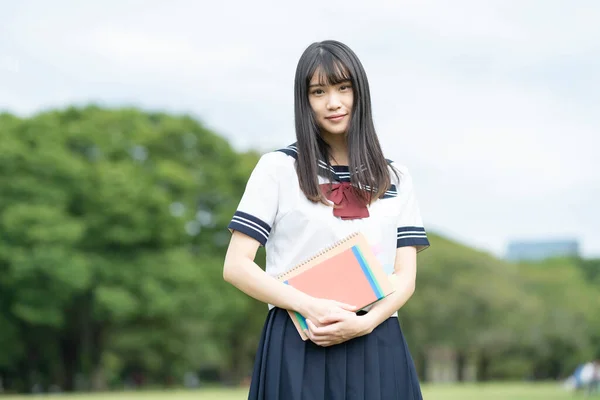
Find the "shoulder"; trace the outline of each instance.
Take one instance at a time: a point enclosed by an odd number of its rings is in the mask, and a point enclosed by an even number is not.
[[[289,179],[291,173],[295,172],[294,161],[295,159],[286,153],[280,150],[265,152],[260,156],[252,171],[251,176],[251,180],[267,183],[272,183]]]
[[[279,158],[284,158],[293,163],[297,158],[298,152],[297,148],[296,143],[293,143],[287,146],[276,150],[271,153],[273,153],[277,154]]]
[[[286,147],[271,151],[262,155],[259,162],[272,169],[272,173],[287,174],[292,171],[295,171],[295,162],[297,158],[297,150],[294,143]]]
[[[294,153],[295,149],[288,147],[283,148],[267,152],[261,155],[259,159],[257,164],[257,168],[268,170],[273,173],[281,168],[285,168],[293,165],[296,158]]]

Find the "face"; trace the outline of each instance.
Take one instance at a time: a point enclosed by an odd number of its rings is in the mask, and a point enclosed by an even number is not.
[[[348,128],[352,110],[353,102],[353,90],[350,81],[343,82],[333,85],[319,85],[319,70],[313,76],[309,84],[309,91],[308,95],[310,105],[314,113],[317,122],[323,133],[337,135],[346,133]]]

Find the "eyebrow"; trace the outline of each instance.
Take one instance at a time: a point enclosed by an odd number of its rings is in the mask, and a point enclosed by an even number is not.
[[[313,84],[309,84],[308,88],[317,87],[326,86],[328,85],[324,85],[317,83]],[[348,79],[346,80],[345,80],[335,84],[333,85],[344,84],[342,83],[352,82],[350,81],[352,80]]]

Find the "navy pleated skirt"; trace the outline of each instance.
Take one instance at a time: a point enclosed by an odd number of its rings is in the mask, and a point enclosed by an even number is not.
[[[269,311],[261,336],[255,360],[248,399],[258,400],[421,400],[422,396],[415,367],[397,318],[392,317],[382,323],[371,333],[334,346],[321,347],[308,340],[302,341],[287,312],[279,308],[274,308]]]

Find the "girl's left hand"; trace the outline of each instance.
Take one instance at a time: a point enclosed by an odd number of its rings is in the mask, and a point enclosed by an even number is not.
[[[368,323],[368,319],[350,312],[349,315],[337,322],[327,325],[318,328],[313,322],[307,319],[306,321],[309,329],[306,332],[309,339],[319,346],[326,347],[341,343],[356,337],[362,336],[371,332],[372,330]]]

